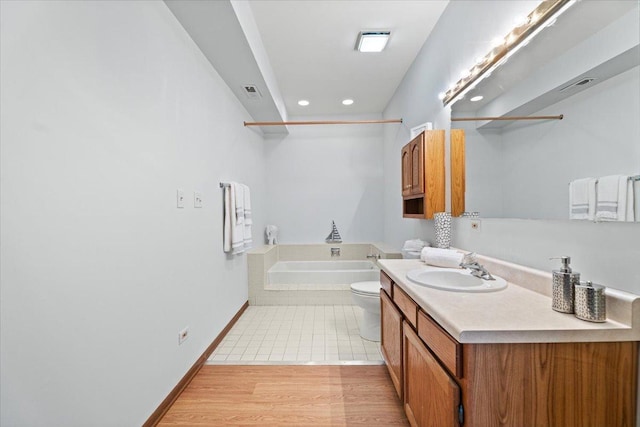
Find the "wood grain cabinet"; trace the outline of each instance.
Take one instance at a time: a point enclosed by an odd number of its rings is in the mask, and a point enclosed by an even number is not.
[[[393,382],[403,403],[407,417],[413,427],[445,427],[462,425],[466,427],[532,426],[541,427],[635,427],[638,371],[638,342],[512,343],[462,344],[455,339],[383,272],[381,276],[394,298],[390,298],[385,289],[381,293],[382,351]],[[412,303],[417,309],[417,321],[410,323],[406,316],[413,317]]]
[[[434,213],[445,211],[445,197],[444,130],[428,130],[421,133],[401,149],[402,178],[403,216],[410,218],[421,218],[432,219]]]
[[[436,358],[418,336],[410,326],[406,325],[403,329],[404,403],[405,412],[409,421],[412,426],[431,427],[456,427],[460,425],[460,389],[458,385],[440,364]]]
[[[399,398],[402,400],[403,396],[402,357],[402,315],[391,300],[384,290],[380,292],[381,300],[381,350],[389,371],[389,373]]]

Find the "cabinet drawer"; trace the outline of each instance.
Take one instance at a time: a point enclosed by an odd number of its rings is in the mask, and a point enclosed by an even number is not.
[[[409,323],[415,328],[417,327],[417,305],[401,288],[394,284],[393,289],[393,300]]]
[[[380,280],[381,288],[385,290],[390,297],[392,297],[392,286],[393,282],[391,278],[383,271],[381,269],[380,274]]]
[[[461,378],[462,374],[461,356],[462,352],[461,344],[453,338],[429,316],[419,309],[417,316],[418,328],[418,336],[426,343],[431,350],[440,360],[450,372]]]

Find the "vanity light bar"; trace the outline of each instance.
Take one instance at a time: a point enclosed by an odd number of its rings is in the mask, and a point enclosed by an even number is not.
[[[574,4],[576,0],[543,0],[539,6],[530,13],[524,23],[511,30],[505,37],[503,42],[494,48],[470,69],[467,75],[459,80],[444,94],[442,105],[446,105],[462,97],[507,60],[513,54],[525,45],[551,22]]]

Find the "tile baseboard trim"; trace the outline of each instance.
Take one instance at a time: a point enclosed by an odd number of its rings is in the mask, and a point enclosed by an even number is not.
[[[204,352],[196,361],[183,377],[152,414],[143,425],[143,427],[153,427],[157,425],[165,414],[187,386],[203,366],[207,360],[241,316],[249,306],[249,302],[247,300],[230,321]]]

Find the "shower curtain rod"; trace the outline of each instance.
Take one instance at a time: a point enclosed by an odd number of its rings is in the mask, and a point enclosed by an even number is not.
[[[495,121],[520,120],[563,120],[563,114],[559,115],[551,116],[515,116],[493,117],[472,117],[464,118],[466,117],[458,118],[451,118],[451,121],[490,121],[497,120]]]
[[[343,124],[369,124],[392,123],[403,123],[403,119],[402,118],[398,119],[378,120],[367,120],[345,121],[296,121],[274,122],[244,122],[244,126],[271,126],[294,125],[320,125]]]

